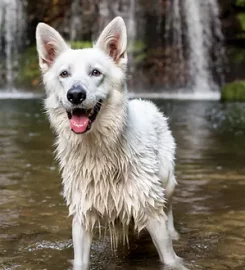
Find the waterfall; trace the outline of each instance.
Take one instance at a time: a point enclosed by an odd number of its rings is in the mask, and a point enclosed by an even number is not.
[[[137,0],[128,0],[124,1],[114,0],[101,0],[99,6],[100,22],[100,26],[99,28],[101,32],[105,26],[113,19],[117,16],[120,16],[124,18],[125,23],[127,27],[128,41],[128,58],[130,65],[128,66],[128,70],[129,74],[133,73],[134,69],[133,48],[135,44],[136,34],[136,4]]]
[[[166,5],[165,31],[165,42],[167,46],[165,50],[166,57],[168,60],[166,64],[167,66],[167,71],[165,75],[167,77],[165,81],[171,81],[171,74],[173,75],[174,85],[176,87],[180,87],[185,84],[184,64],[185,62],[184,56],[183,25],[182,15],[181,2],[183,0],[167,0]],[[168,82],[169,86],[173,83],[169,83]],[[176,83],[176,76],[178,80]]]
[[[2,64],[2,68],[6,69],[5,80],[8,88],[12,90],[14,80],[17,70],[18,66],[17,55],[19,49],[23,42],[24,38],[25,23],[24,14],[23,8],[24,2],[20,0],[1,0],[0,3],[0,53],[1,59],[4,55],[5,63]]]
[[[218,85],[222,79],[222,61],[224,54],[224,50],[222,45],[223,41],[223,37],[221,29],[221,23],[219,19],[219,10],[217,0],[167,0],[166,9],[166,43],[171,45],[173,51],[170,55],[170,62],[178,63],[177,72],[179,84],[183,87],[191,89],[195,92],[204,93],[210,92],[218,90]]]
[[[79,29],[81,33],[82,19],[82,12],[81,1],[77,0],[73,0],[71,6],[71,17],[70,24],[71,22],[70,29],[70,41],[74,41],[78,35]]]
[[[209,1],[202,1],[204,4],[200,1],[186,0],[184,2],[184,10],[187,27],[187,37],[189,44],[189,60],[189,66],[190,78],[193,84],[193,88],[196,90],[205,91],[210,90],[212,81],[209,64],[209,54],[210,46],[212,41],[212,37],[209,26],[209,21],[203,20],[203,16],[209,19],[210,14],[207,14],[208,10],[207,11],[206,6]],[[207,44],[205,44],[206,38],[207,40]]]
[[[128,72],[131,73],[133,73],[134,69],[133,60],[133,52],[135,44],[136,34],[136,22],[135,18],[136,10],[136,5],[135,1],[137,0],[130,0],[129,11],[129,13],[127,21],[127,25],[128,41],[129,50],[128,51],[128,60],[130,64],[128,68]]]

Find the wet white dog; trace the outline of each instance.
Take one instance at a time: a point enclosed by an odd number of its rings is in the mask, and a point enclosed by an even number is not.
[[[171,268],[182,269],[181,264],[172,247],[172,239],[178,236],[174,228],[172,212],[170,201],[176,182],[174,174],[174,165],[175,143],[167,124],[167,120],[151,102],[139,100],[128,101],[126,78],[127,52],[126,54],[127,37],[125,24],[122,18],[117,17],[105,28],[93,48],[77,50],[72,50],[56,30],[43,23],[38,24],[36,32],[37,46],[40,67],[42,72],[47,95],[45,104],[51,124],[56,134],[57,157],[61,166],[64,189],[64,196],[69,207],[69,212],[73,217],[72,231],[74,250],[74,266],[84,266],[89,264],[90,250],[92,239],[92,232],[95,226],[109,229],[113,247],[117,246],[119,238],[128,241],[128,226],[133,220],[135,230],[140,231],[145,228],[148,230],[156,247],[162,262]]]

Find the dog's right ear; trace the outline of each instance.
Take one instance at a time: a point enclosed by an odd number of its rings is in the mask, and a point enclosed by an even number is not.
[[[95,45],[95,47],[99,48],[102,50],[111,57],[114,61],[114,62],[120,66],[124,65],[127,61],[126,48],[127,50],[127,37],[126,26],[124,21],[121,17],[117,17],[111,21],[105,28],[100,35],[98,40]]]
[[[61,36],[55,29],[44,23],[40,23],[37,25],[36,32],[36,37],[37,49],[39,57],[39,64],[42,71],[44,73],[48,70],[56,58],[58,56],[64,51],[70,48]]]

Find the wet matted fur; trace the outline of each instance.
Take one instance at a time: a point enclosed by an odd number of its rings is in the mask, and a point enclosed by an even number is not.
[[[168,126],[167,120],[154,104],[148,101],[128,99],[126,83],[126,72],[127,58],[126,49],[127,41],[126,28],[122,18],[116,17],[103,31],[93,48],[73,51],[56,30],[43,23],[38,24],[36,34],[39,61],[47,96],[45,103],[50,122],[56,134],[56,155],[61,167],[64,190],[64,196],[69,207],[69,214],[73,216],[74,266],[85,266],[89,264],[90,250],[92,239],[92,232],[95,226],[106,226],[109,230],[113,247],[117,247],[119,238],[128,241],[128,231],[129,223],[133,220],[135,230],[140,231],[145,228],[148,230],[158,251],[161,261],[169,266],[180,269],[181,264],[172,247],[172,238],[179,236],[174,229],[172,211],[170,201],[176,182],[174,174],[174,165],[175,143]]]

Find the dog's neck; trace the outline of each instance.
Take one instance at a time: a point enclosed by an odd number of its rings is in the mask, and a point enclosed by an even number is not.
[[[93,139],[95,139],[94,136],[98,137],[99,141],[104,140],[102,141],[108,140],[108,143],[111,144],[116,143],[121,137],[124,132],[123,132],[126,127],[128,111],[128,99],[127,92],[113,91],[108,99],[102,108],[95,123],[94,130],[88,135],[92,135]]]

